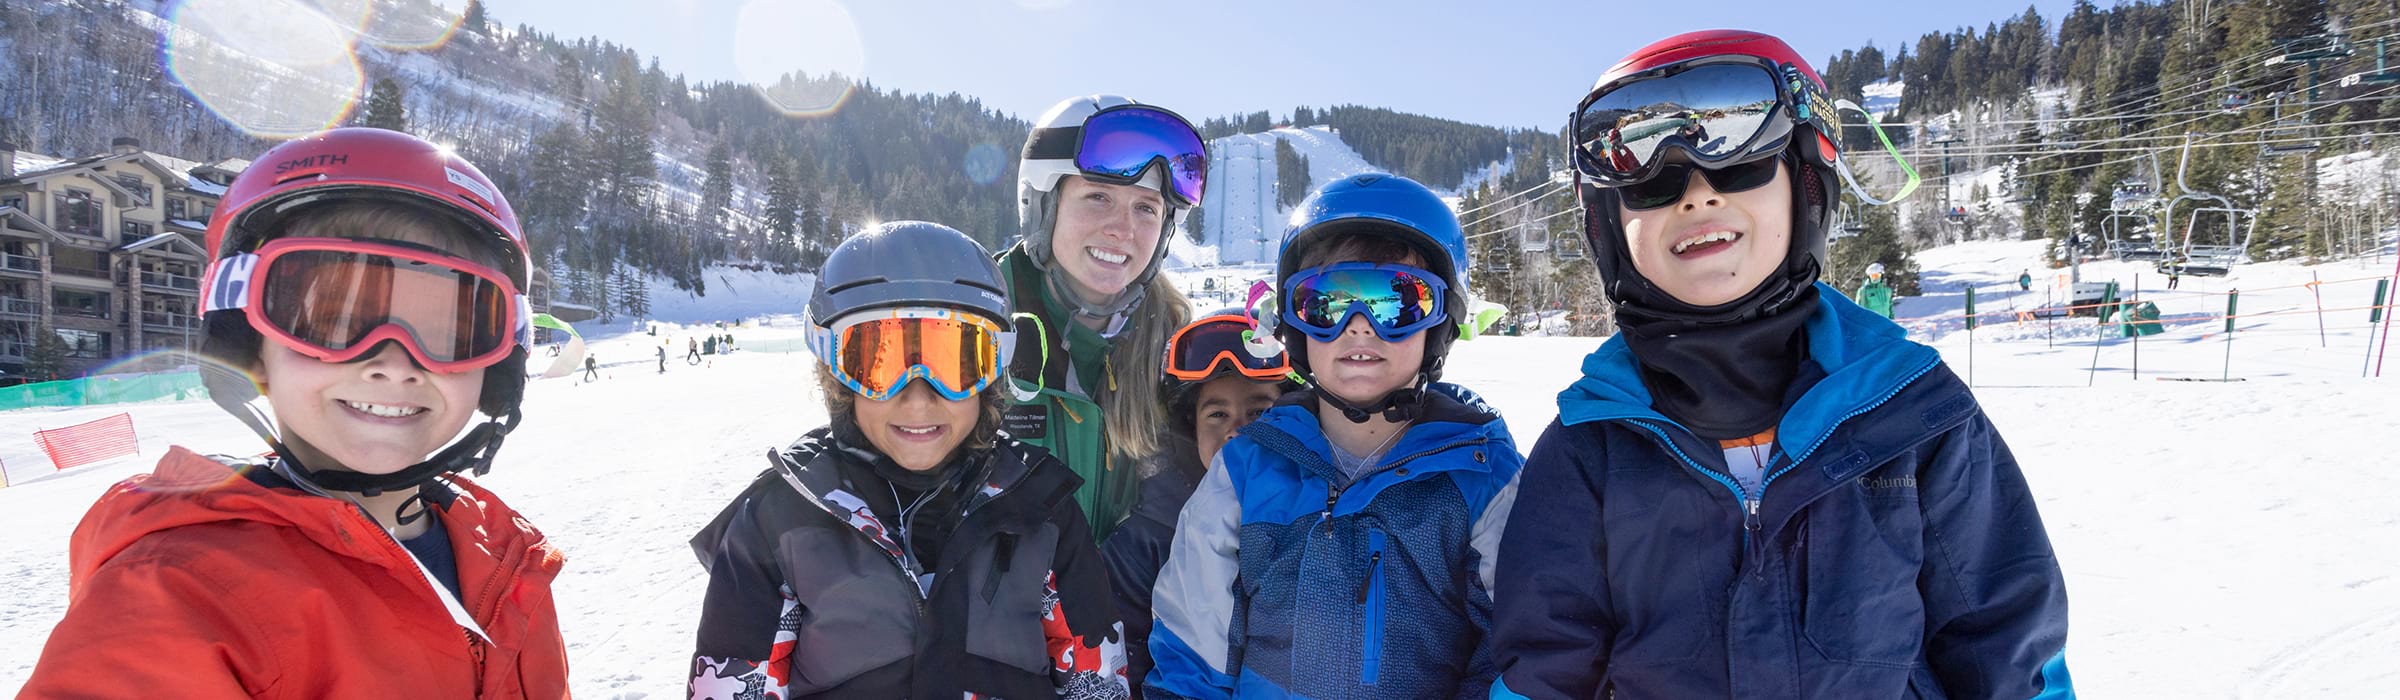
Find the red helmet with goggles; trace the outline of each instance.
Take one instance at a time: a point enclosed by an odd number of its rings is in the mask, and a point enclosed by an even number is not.
[[[201,303],[206,325],[204,379],[213,401],[240,419],[276,449],[278,471],[309,488],[374,493],[412,488],[436,503],[448,492],[429,485],[442,473],[486,471],[503,439],[519,419],[531,322],[526,290],[531,273],[529,251],[513,210],[492,182],[470,163],[447,149],[408,134],[373,128],[341,128],[283,143],[261,155],[228,188],[206,232],[210,262]],[[426,461],[389,474],[364,474],[299,465],[283,446],[283,436],[249,404],[259,389],[242,370],[263,341],[327,363],[349,362],[369,356],[386,343],[398,344],[418,366],[439,374],[484,370],[479,409],[492,418]],[[322,211],[333,221],[344,215],[326,206],[385,204],[464,234],[473,251],[399,232],[291,230]]]
[[[1779,311],[1804,301],[1826,262],[1826,234],[1837,216],[1840,155],[1834,105],[1823,79],[1786,42],[1767,34],[1738,30],[1708,30],[1676,35],[1641,48],[1609,68],[1577,104],[1567,136],[1585,217],[1585,236],[1608,295],[1626,318],[1717,324]],[[1781,270],[1740,299],[1715,307],[1695,307],[1657,289],[1631,264],[1620,211],[1663,207],[1679,199],[1689,178],[1700,174],[1719,192],[1735,192],[1769,183],[1788,164],[1792,194],[1791,243]]]

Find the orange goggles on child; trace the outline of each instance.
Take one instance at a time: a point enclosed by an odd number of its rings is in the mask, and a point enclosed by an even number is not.
[[[225,257],[210,269],[201,310],[242,309],[250,326],[267,339],[322,362],[354,361],[386,340],[399,343],[422,368],[441,373],[457,373],[491,366],[530,341],[530,304],[505,275],[486,265],[426,248],[343,238],[284,238],[269,242],[255,252]]]
[[[974,396],[1004,376],[1016,334],[978,316],[940,308],[909,307],[865,312],[842,318],[829,327],[809,326],[808,345],[839,383],[868,400],[883,401],[897,396],[910,381],[921,380],[946,399],[956,401]]]
[[[1181,328],[1169,339],[1165,352],[1164,373],[1172,378],[1188,382],[1204,381],[1219,375],[1237,373],[1250,379],[1262,381],[1281,381],[1292,372],[1280,344],[1258,334],[1255,320],[1244,316],[1227,314],[1201,318]]]

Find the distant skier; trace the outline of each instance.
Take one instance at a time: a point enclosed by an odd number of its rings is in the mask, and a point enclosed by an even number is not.
[[[2032,277],[2028,271],[2023,271],[2018,279],[2021,291],[2029,291],[2033,281]]]
[[[1853,296],[1859,305],[1888,319],[1893,317],[1894,302],[1892,289],[1884,282],[1885,267],[1880,263],[1872,263],[1866,268],[1867,279]]]
[[[699,364],[701,361],[701,350],[699,340],[697,336],[689,339],[687,354],[685,359],[688,364]]]
[[[596,381],[598,377],[596,370],[597,368],[595,356],[587,354],[584,363],[585,372],[582,381],[589,382]]]
[[[658,372],[664,374],[667,369],[666,363],[667,359],[666,341],[656,348],[658,367]]]

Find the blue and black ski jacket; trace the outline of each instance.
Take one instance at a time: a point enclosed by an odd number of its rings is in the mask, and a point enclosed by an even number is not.
[[[1326,456],[1332,452],[1306,394],[1294,392],[1227,444],[1186,505],[1152,598],[1155,619],[1150,642],[1155,664],[1144,693],[1150,698],[1413,698],[1484,697],[1492,680],[1489,643],[1492,568],[1523,460],[1498,414],[1439,392],[1427,392],[1424,412],[1373,467],[1348,484]]]
[[[1494,656],[1500,672],[1492,698],[2072,698],[2063,657],[2068,608],[2063,576],[2019,467],[1970,392],[1930,348],[1905,340],[1901,328],[1819,284],[1820,311],[1807,324],[1807,352],[1825,376],[1785,407],[1761,493],[1748,493],[1727,472],[1721,449],[1655,411],[1625,342],[1612,338],[1584,360],[1583,377],[1560,395],[1560,415],[1533,447],[1498,568]]]

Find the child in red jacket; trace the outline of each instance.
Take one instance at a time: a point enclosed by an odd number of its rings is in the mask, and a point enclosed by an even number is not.
[[[272,148],[232,183],[208,230],[204,357],[211,398],[258,431],[274,451],[261,463],[206,457],[176,447],[151,474],[129,478],[101,497],[76,530],[71,547],[70,605],[23,692],[25,697],[168,695],[179,697],[374,698],[560,698],[568,696],[565,652],[549,587],[564,559],[524,518],[458,472],[483,472],[519,416],[530,320],[523,290],[530,270],[524,240],[508,203],[474,166],[434,144],[397,132],[347,127]],[[271,422],[249,404],[263,394]],[[478,410],[489,418],[467,430]]]

